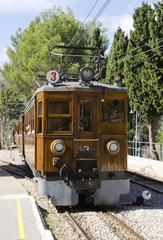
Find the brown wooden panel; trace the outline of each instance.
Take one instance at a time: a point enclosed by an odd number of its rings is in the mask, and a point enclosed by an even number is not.
[[[29,134],[31,135],[25,135],[24,141],[25,147],[25,158],[28,164],[34,169],[35,167],[35,138],[34,134]]]
[[[59,157],[51,153],[50,146],[53,141],[58,138],[53,137],[55,138],[45,138],[45,164],[44,171],[47,172],[54,172],[58,171],[53,165],[53,157]],[[66,139],[68,138],[64,139],[63,140],[66,146],[66,150],[64,154],[62,156],[58,156],[60,157],[62,161],[62,165],[66,163],[67,164],[71,167],[74,167],[73,154],[73,152],[72,147],[73,147],[72,143],[72,139]],[[58,139],[63,139],[59,137]]]
[[[100,170],[103,171],[120,171],[127,170],[127,137],[124,135],[109,135],[107,136],[105,135],[101,136],[101,153]],[[109,141],[113,141],[111,140],[116,140],[120,145],[120,152],[114,155],[110,154],[106,149],[106,145]]]
[[[44,167],[44,140],[42,136],[38,136],[37,134],[36,143],[36,169],[40,171],[43,171]]]
[[[126,126],[125,122],[119,123],[115,123],[101,122],[101,134],[109,134],[107,135],[114,134],[125,134],[126,132]]]

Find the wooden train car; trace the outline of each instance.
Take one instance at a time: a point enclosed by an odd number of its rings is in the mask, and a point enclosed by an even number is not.
[[[44,85],[37,90],[24,112],[24,116],[22,120],[24,143],[23,150],[25,154],[25,158],[32,170],[37,180],[38,188],[39,193],[51,196],[55,204],[59,206],[73,206],[78,204],[80,196],[84,196],[95,205],[109,205],[117,203],[121,194],[129,193],[129,180],[125,178],[124,170],[127,170],[127,115],[128,97],[126,88],[94,82],[91,83],[92,77],[90,67],[85,67],[80,71],[79,80],[74,82],[68,81],[54,81],[54,84]],[[59,75],[56,70],[49,72],[52,82],[54,76]]]
[[[24,115],[21,115],[14,129],[13,130],[13,143],[19,148],[19,152],[24,156],[25,155],[24,150]]]

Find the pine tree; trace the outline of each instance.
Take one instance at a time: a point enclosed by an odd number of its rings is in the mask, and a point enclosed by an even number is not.
[[[16,86],[23,95],[24,95],[28,101],[37,87],[35,80],[39,75],[43,73],[45,74],[51,66],[50,65],[50,60],[49,56],[50,50],[53,45],[67,45],[71,43],[74,46],[87,46],[89,30],[87,26],[83,24],[75,18],[70,8],[65,11],[59,8],[53,10],[49,10],[42,13],[32,21],[29,25],[23,32],[19,31],[16,34],[12,39],[12,48],[9,48],[7,52],[10,62],[4,65],[4,71],[11,85]],[[103,42],[104,33],[100,32],[99,40]],[[60,59],[56,59],[59,60],[55,62],[55,67],[57,70],[57,64],[60,65]],[[71,69],[79,67],[71,64]],[[93,30],[97,27],[96,23],[93,29]],[[101,28],[99,25],[99,31]],[[103,43],[99,43],[103,46]],[[63,64],[66,66],[66,63]]]
[[[122,30],[121,28],[118,28],[117,32],[115,33],[114,38],[112,45],[111,50],[108,56],[107,72],[106,81],[107,82],[113,82],[114,77],[118,75],[122,77],[120,78],[123,78],[124,72],[124,60],[126,53],[128,42],[128,38]]]
[[[163,75],[162,74],[162,51],[163,49],[160,43],[162,37],[160,35],[160,23],[159,19],[162,19],[163,9],[161,4],[156,5],[154,10],[149,4],[143,3],[142,6],[137,9],[136,10],[133,17],[134,21],[134,29],[131,33],[127,51],[126,59],[125,64],[125,82],[128,87],[129,91],[129,98],[130,104],[133,110],[137,111],[141,114],[142,118],[146,120],[148,125],[149,135],[150,149],[153,149],[154,158],[158,159],[158,155],[155,150],[155,145],[151,143],[155,141],[155,124],[159,114],[161,113],[163,104],[163,88],[161,83]],[[158,17],[159,13],[162,15]],[[158,8],[157,12],[155,10]]]

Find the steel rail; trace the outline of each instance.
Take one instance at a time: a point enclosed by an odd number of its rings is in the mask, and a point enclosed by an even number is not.
[[[154,179],[150,177],[143,175],[133,172],[132,174],[132,172],[128,172],[129,174],[130,175],[134,177],[130,177],[129,175],[130,182],[134,183],[135,184],[140,185],[144,187],[148,188],[156,192],[158,192],[162,194],[163,194],[163,182],[157,179]]]
[[[114,223],[115,221],[115,226],[118,228],[122,228],[123,228],[124,232],[127,231],[128,233],[129,234],[125,237],[124,235],[122,239],[126,238],[127,239],[146,240],[145,239],[144,237],[143,237],[134,230],[129,226],[125,223],[110,212],[106,212],[108,213],[99,213],[102,220],[104,220],[105,223],[110,226],[110,222],[109,218],[113,220]],[[118,232],[119,230],[120,234],[117,233],[117,235],[121,235],[119,236],[122,237],[122,234],[120,230],[119,229],[116,231]]]
[[[159,190],[158,188],[151,186],[145,183],[140,182],[135,180],[131,180],[129,181],[138,185],[140,185],[144,187],[148,188],[156,192],[158,192],[162,194],[163,194],[163,190]]]
[[[72,222],[74,226],[72,227],[75,227],[78,231],[81,236],[82,234],[82,238],[83,237],[87,240],[92,240],[88,235],[86,232],[74,218],[71,214],[72,213],[70,213],[66,211],[65,214],[67,217],[68,218],[69,218],[71,222]]]

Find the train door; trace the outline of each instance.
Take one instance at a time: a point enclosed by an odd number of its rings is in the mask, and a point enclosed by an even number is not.
[[[96,138],[97,136],[97,104],[96,97],[92,96],[94,97],[78,97],[76,102],[77,104],[77,108],[76,106],[77,112],[77,125],[76,134],[76,138],[83,139]]]
[[[98,142],[97,135],[97,97],[95,96],[90,96],[89,94],[89,97],[85,96],[78,96],[75,102],[76,102],[76,128],[74,142],[74,154],[76,169],[80,169],[83,171],[92,171],[93,168],[97,168],[97,146]]]

